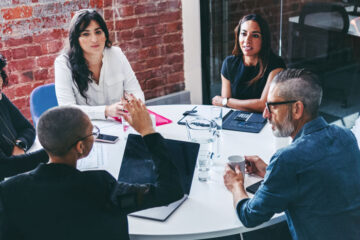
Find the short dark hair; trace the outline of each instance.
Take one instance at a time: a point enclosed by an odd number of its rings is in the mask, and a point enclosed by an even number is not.
[[[76,12],[72,19],[70,23],[69,34],[69,49],[67,50],[67,54],[69,58],[69,65],[71,69],[73,79],[78,88],[81,95],[87,100],[87,97],[85,93],[88,89],[89,82],[93,81],[88,76],[93,74],[89,69],[83,54],[79,41],[80,34],[87,28],[91,21],[97,22],[104,33],[106,38],[105,47],[109,48],[112,46],[112,42],[110,41],[109,32],[105,21],[101,15],[97,11],[90,9],[83,9]]]
[[[242,18],[240,20],[238,24],[234,30],[235,38],[234,48],[233,49],[232,54],[236,56],[242,56],[243,54],[241,50],[241,48],[239,44],[239,36],[242,24],[248,21],[255,21],[259,25],[261,32],[261,36],[262,42],[261,49],[259,53],[259,72],[251,81],[250,79],[249,85],[253,84],[263,76],[267,68],[269,62],[269,58],[272,51],[271,48],[271,37],[269,27],[266,21],[260,15],[256,14],[248,14],[250,15],[246,15]]]
[[[310,71],[306,69],[290,69],[292,68],[281,71],[274,78],[271,84],[271,88],[275,86],[279,88],[279,96],[287,100],[296,100],[300,101],[304,104],[304,108],[311,118],[315,118],[318,114],[318,110],[320,106],[322,97],[322,89],[321,84],[317,75]]]
[[[37,125],[37,132],[39,140],[44,149],[51,155],[58,156],[63,156],[70,150],[69,148],[76,140],[81,138],[86,135],[87,124],[86,123],[90,121],[87,115],[82,111],[79,108],[66,106],[60,106],[48,110],[41,116]]]
[[[7,86],[8,84],[8,77],[5,70],[4,69],[7,64],[7,61],[5,57],[1,54],[0,55],[0,75],[3,81],[3,86]]]

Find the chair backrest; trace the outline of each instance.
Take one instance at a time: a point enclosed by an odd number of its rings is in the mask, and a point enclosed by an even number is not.
[[[344,6],[335,3],[315,2],[309,2],[304,5],[301,11],[299,19],[299,24],[304,25],[325,29],[337,31],[341,31],[343,33],[347,33],[349,28],[349,18]]]
[[[43,112],[53,107],[58,106],[58,104],[55,92],[55,86],[52,82],[52,84],[48,84],[44,85],[38,87],[33,90],[30,96],[30,108],[31,116],[35,127]]]
[[[309,68],[315,72],[319,72],[346,64],[352,61],[352,56],[346,36],[349,28],[349,18],[343,6],[333,3],[327,3],[311,2],[305,4],[301,11],[298,24],[295,24],[291,32],[292,35],[289,39],[289,51],[288,55],[289,61],[289,66],[294,67],[304,67]]]

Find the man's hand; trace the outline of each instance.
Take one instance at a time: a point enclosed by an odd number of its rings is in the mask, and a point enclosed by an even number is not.
[[[105,111],[105,116],[108,117],[120,117],[123,113],[123,111],[124,107],[122,102],[120,101],[110,105],[106,106]]]
[[[154,127],[153,129],[152,121],[144,103],[141,100],[137,99],[131,94],[131,95],[128,100],[129,101],[124,104],[124,108],[128,111],[128,114],[123,114],[123,116],[128,123],[138,132],[143,136],[150,134],[155,132]]]
[[[265,176],[267,164],[260,158],[257,156],[245,156],[246,167],[246,171],[250,174],[255,174],[261,177],[263,177]]]
[[[219,96],[216,96],[212,98],[212,105],[219,106],[223,106],[222,103],[223,97]]]
[[[249,198],[245,190],[244,185],[244,177],[238,165],[235,167],[235,171],[231,169],[229,165],[228,164],[225,168],[225,172],[223,177],[225,186],[233,195],[233,202],[235,209],[238,202],[239,201],[245,198]]]
[[[231,169],[229,165],[226,165],[225,170],[224,177],[223,175],[224,181],[224,183],[227,189],[231,192],[238,187],[243,186],[244,184],[244,176],[243,176],[239,167],[240,166],[236,166],[235,169],[235,171]]]
[[[13,149],[12,156],[25,154],[24,150],[15,145]]]

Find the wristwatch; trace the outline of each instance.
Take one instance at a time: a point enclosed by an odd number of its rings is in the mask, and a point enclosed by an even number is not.
[[[24,150],[25,153],[27,149],[27,147],[26,143],[20,140],[16,140],[15,145],[20,148]]]
[[[227,106],[228,100],[230,98],[223,98],[222,101],[222,106],[225,107]]]

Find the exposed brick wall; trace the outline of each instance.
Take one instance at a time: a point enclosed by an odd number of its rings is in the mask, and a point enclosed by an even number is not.
[[[10,85],[4,89],[5,93],[29,120],[30,119],[29,102],[30,93],[35,87],[48,83],[54,82],[54,75],[53,62],[65,45],[67,40],[69,23],[75,11],[85,8],[94,8],[103,15],[108,26],[113,44],[121,47],[134,70],[147,99],[156,97],[183,90],[184,88],[182,25],[181,0],[55,0],[0,0],[0,51],[8,60],[7,72],[10,78]]]

